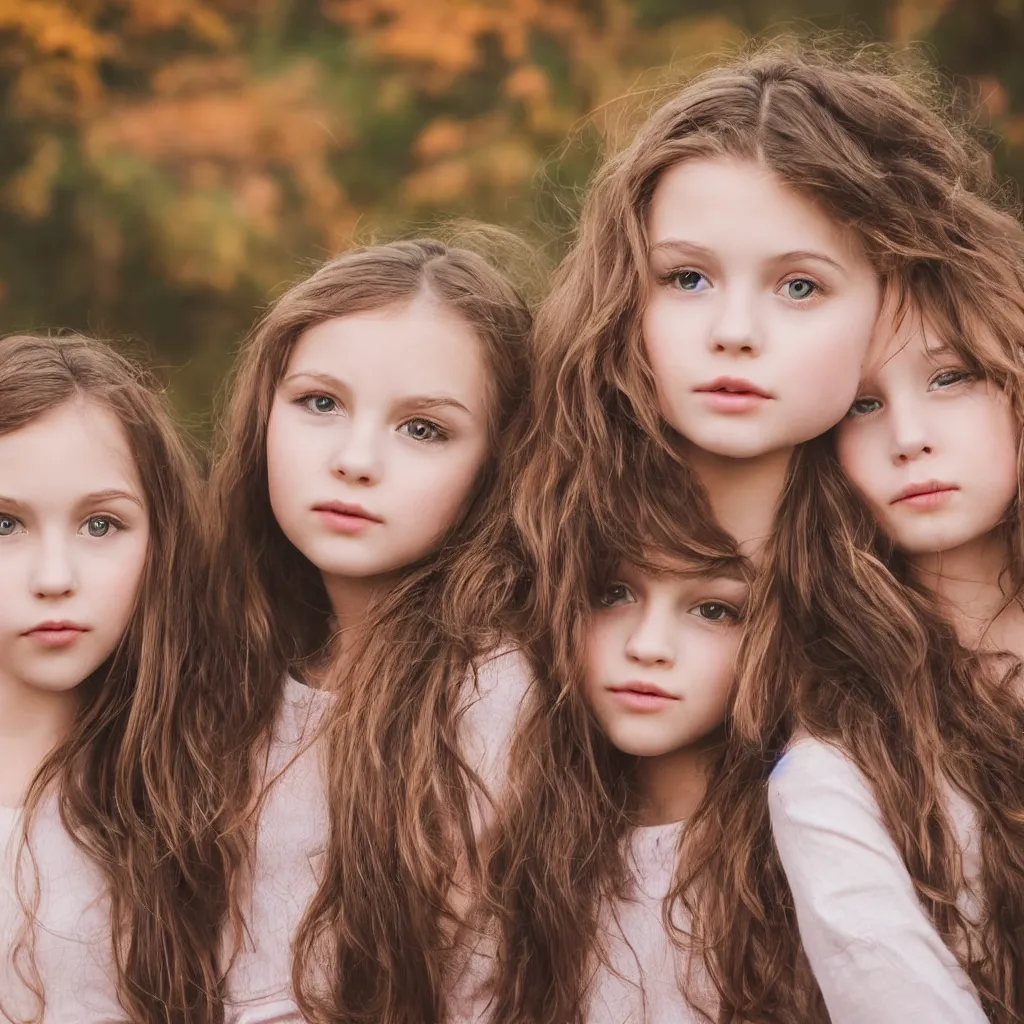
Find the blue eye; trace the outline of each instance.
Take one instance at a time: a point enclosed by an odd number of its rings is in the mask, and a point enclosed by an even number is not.
[[[106,536],[110,531],[113,525],[112,520],[106,517],[97,516],[89,519],[86,527],[90,536],[98,538]]]
[[[946,388],[965,381],[973,379],[973,375],[965,370],[948,370],[937,373],[930,383],[936,387],[941,388]]]
[[[881,408],[881,401],[871,398],[859,398],[853,402],[848,413],[849,417],[853,418],[866,415]]]
[[[807,298],[813,294],[818,290],[818,285],[807,279],[794,279],[787,282],[784,286],[786,288],[788,297],[795,300],[802,300]]]
[[[703,285],[707,285],[707,279],[700,272],[689,270],[675,271],[669,276],[669,280],[673,281],[683,291],[695,292],[704,290]]]
[[[313,394],[304,396],[299,399],[299,403],[306,407],[310,412],[322,414],[331,414],[337,410],[337,402],[331,396],[324,394]]]
[[[412,439],[425,442],[444,440],[448,437],[439,425],[429,420],[418,418],[406,422],[401,428]]]

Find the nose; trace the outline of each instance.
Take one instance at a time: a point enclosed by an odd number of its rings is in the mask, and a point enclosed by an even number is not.
[[[927,418],[914,402],[910,401],[890,402],[890,420],[892,427],[892,451],[894,463],[898,465],[913,461],[922,456],[933,454],[933,440],[929,428]]]
[[[43,540],[40,546],[38,557],[34,565],[32,588],[35,595],[41,598],[54,598],[68,596],[76,590],[77,582],[74,561],[68,542],[62,538],[51,537]]]
[[[755,356],[759,354],[762,346],[758,336],[755,297],[748,289],[739,287],[720,287],[717,291],[716,317],[713,322],[709,340],[711,350],[715,353],[738,356]]]
[[[345,423],[331,457],[331,471],[353,483],[372,484],[377,482],[380,478],[382,467],[378,432],[372,423],[365,421],[360,422],[353,419]]]
[[[654,607],[648,607],[628,636],[625,651],[627,658],[637,664],[647,666],[662,666],[669,667],[675,664],[676,654],[671,618],[668,612]]]

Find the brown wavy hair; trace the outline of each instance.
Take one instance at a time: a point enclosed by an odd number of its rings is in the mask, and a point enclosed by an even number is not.
[[[473,538],[508,507],[495,485],[503,452],[517,434],[518,414],[527,388],[530,311],[516,289],[487,260],[472,251],[433,240],[410,240],[358,249],[331,261],[283,295],[258,323],[241,360],[212,477],[216,511],[217,620],[224,628],[223,671],[243,688],[236,735],[238,777],[231,782],[241,807],[253,784],[250,753],[270,728],[287,671],[328,649],[332,631],[330,607],[320,572],[288,541],[273,517],[267,486],[266,430],[273,394],[301,333],[326,320],[410,301],[425,290],[470,326],[481,340],[493,385],[489,423],[491,449],[462,513],[439,549],[409,569],[372,611],[364,644],[345,660],[342,677],[329,683],[345,694],[324,718],[322,738],[327,760],[330,831],[323,878],[295,941],[294,984],[301,1011],[309,1022],[424,1022],[442,1019],[446,918],[456,863],[475,864],[469,789],[479,781],[461,758],[457,737],[461,698],[474,658],[499,640],[501,619],[488,611],[503,604],[500,580],[481,572]],[[484,637],[475,622],[495,627]]]
[[[634,895],[624,841],[643,818],[635,771],[638,759],[620,752],[602,732],[584,696],[585,629],[596,599],[623,560],[655,574],[749,576],[748,564],[731,539],[690,500],[677,466],[651,446],[646,474],[634,476],[631,469],[606,480],[611,493],[605,515],[572,522],[572,541],[585,555],[578,567],[584,589],[569,618],[556,620],[554,627],[531,634],[538,665],[534,694],[515,740],[508,788],[499,806],[498,820],[487,838],[486,891],[475,927],[496,940],[494,970],[471,999],[490,998],[490,1021],[585,1024],[595,968],[615,971],[602,935],[604,915],[615,912],[616,901]],[[647,446],[642,438],[633,437],[634,452]],[[689,966],[680,961],[680,982]]]
[[[693,79],[647,119],[623,151],[607,159],[587,191],[574,243],[535,319],[537,365],[531,429],[513,510],[524,577],[532,582],[525,613],[559,693],[573,674],[593,552],[586,523],[616,520],[618,495],[625,490],[672,486],[692,506],[691,523],[709,516],[707,501],[660,412],[640,333],[648,285],[646,216],[661,173],[681,160],[725,155],[761,163],[855,234],[887,288],[916,275],[945,274],[1000,309],[1007,352],[1019,344],[1021,228],[1006,207],[987,152],[960,127],[932,74],[902,54],[780,41],[753,47]],[[673,897],[686,905],[694,922],[692,936],[676,935],[681,947],[701,951],[721,1000],[718,1020],[795,1024],[827,1017],[798,940],[791,896],[772,841],[765,790],[768,774],[798,724],[840,742],[873,781],[887,822],[939,930],[952,942],[958,855],[940,798],[939,750],[958,751],[952,776],[982,806],[989,916],[984,954],[969,967],[993,1020],[1013,1020],[1012,970],[1021,965],[1020,900],[1020,717],[1005,689],[994,689],[985,714],[969,720],[982,684],[972,661],[923,596],[895,577],[875,552],[876,526],[834,465],[826,438],[796,451],[763,572],[754,588],[727,747],[705,800],[686,828]],[[531,901],[561,909],[505,953],[496,988],[500,1022],[579,1020],[580,983],[572,957],[555,957],[553,974],[537,952],[583,944],[595,889],[578,881],[591,871],[604,822],[595,819],[582,831],[590,845],[578,844],[574,789],[569,785],[545,810],[546,836],[534,837],[567,853],[566,872],[536,879]],[[500,879],[510,862],[505,853],[492,862],[490,879],[499,921],[525,912],[515,890]],[[528,776],[529,745],[516,749],[512,779]],[[945,667],[961,665],[954,683]]]
[[[78,336],[56,338],[15,336],[0,340],[0,435],[18,431],[49,411],[76,400],[95,402],[113,413],[124,430],[142,484],[149,518],[150,540],[138,596],[123,638],[109,659],[79,686],[82,701],[70,731],[40,766],[26,795],[22,845],[17,859],[20,879],[34,814],[48,794],[56,793],[61,821],[75,843],[103,873],[109,894],[117,995],[128,1018],[138,1024],[213,1024],[224,1020],[219,954],[223,923],[227,918],[231,848],[220,841],[222,803],[219,738],[200,686],[205,624],[198,612],[206,565],[201,537],[197,464],[178,432],[156,385],[141,368],[104,343]],[[31,917],[12,951],[18,972],[38,997],[38,1021],[45,1013],[45,982],[34,966]]]

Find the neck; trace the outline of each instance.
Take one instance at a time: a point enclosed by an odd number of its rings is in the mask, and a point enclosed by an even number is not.
[[[78,703],[76,690],[52,691],[28,685],[0,672],[0,806],[18,806],[43,761],[68,733],[73,723]]]
[[[1006,572],[1010,555],[1006,542],[999,532],[994,530],[955,549],[912,557],[911,563],[917,577],[937,598],[948,614],[961,641],[967,647],[1005,650],[1024,655],[1024,611],[1009,589],[1010,581]]]
[[[703,799],[707,788],[707,771],[709,763],[720,741],[718,732],[702,741],[659,756],[640,758],[637,768],[637,778],[643,802],[641,824],[647,826],[667,824],[684,820],[690,817]]]
[[[394,578],[380,576],[359,578],[335,576],[324,574],[323,578],[332,609],[332,628],[335,634],[325,663],[313,667],[309,680],[314,686],[331,685],[328,676],[337,679],[344,671],[344,666],[350,659],[366,628],[368,610],[373,601],[394,582]]]
[[[691,446],[687,456],[708,494],[713,513],[724,529],[736,538],[742,554],[756,559],[771,533],[778,503],[786,482],[793,449],[787,448],[750,459],[736,459],[719,456]]]

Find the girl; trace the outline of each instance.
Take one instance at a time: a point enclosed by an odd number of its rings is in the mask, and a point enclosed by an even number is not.
[[[911,827],[924,818],[912,774],[901,788],[881,774],[877,803],[862,769],[826,736],[804,737],[790,749],[771,778],[772,827],[791,885],[806,949],[837,1020],[854,1020],[888,997],[887,1019],[924,1019],[944,1003],[946,1019],[1024,1020],[1024,999],[1021,995],[1024,845],[1022,782],[1024,778],[1024,703],[1019,674],[1024,645],[1021,585],[1019,494],[1022,380],[1020,337],[1024,294],[1008,305],[977,301],[968,283],[952,272],[912,279],[908,304],[887,313],[886,340],[836,438],[838,459],[882,530],[875,548],[917,604],[930,638],[938,688],[929,698],[935,780],[926,779],[925,799],[939,798],[936,835],[923,845],[940,853],[937,866],[903,863],[894,812]],[[989,256],[994,280],[1013,271]]]
[[[18,1022],[215,1022],[223,1019],[218,954],[235,849],[221,833],[218,736],[212,726],[212,695],[201,691],[202,620],[195,612],[204,577],[195,467],[155,389],[140,369],[101,343],[84,338],[7,337],[0,342],[0,860],[0,1017]]]
[[[483,578],[469,549],[473,537],[509,500],[494,485],[503,450],[510,441],[526,382],[529,311],[515,290],[479,255],[432,241],[408,241],[356,250],[330,262],[281,297],[261,320],[243,356],[211,481],[217,505],[217,621],[223,630],[222,671],[239,680],[247,702],[229,735],[238,736],[229,784],[240,807],[261,777],[269,777],[256,841],[249,927],[229,979],[234,1012],[245,1021],[299,1019],[292,998],[292,943],[295,949],[294,990],[304,1020],[418,1022],[440,1019],[446,942],[457,891],[479,871],[471,837],[483,811],[478,785],[490,788],[501,777],[504,746],[527,681],[526,662],[512,650],[498,650],[501,623],[489,612],[504,596],[502,579]],[[297,680],[336,694],[333,701]],[[310,745],[319,721],[324,741]]]
[[[489,930],[498,934],[496,957],[478,952],[461,984],[461,1020],[592,1022],[705,1020],[715,1002],[697,963],[681,962],[662,917],[683,929],[680,905],[663,904],[674,877],[680,830],[701,801],[720,748],[746,593],[747,563],[720,530],[695,521],[691,511],[668,489],[632,508],[628,495],[619,505],[633,521],[632,531],[612,533],[593,523],[594,549],[602,554],[592,567],[592,606],[583,626],[574,676],[559,685],[550,673],[539,676],[543,698],[524,722],[489,865],[496,911]],[[552,632],[566,633],[569,623],[555,623]]]
[[[994,205],[997,188],[986,154],[939,115],[913,78],[877,69],[867,55],[840,60],[773,43],[697,79],[647,121],[623,153],[607,162],[587,195],[575,243],[537,317],[537,437],[550,440],[524,472],[513,510],[534,575],[534,622],[582,616],[588,563],[587,520],[615,518],[617,466],[629,481],[669,477],[700,507],[705,503],[763,568],[752,593],[732,721],[736,733],[705,800],[686,827],[675,894],[683,900],[722,1003],[722,1019],[792,1020],[803,973],[790,896],[773,848],[764,791],[767,774],[800,723],[836,733],[841,720],[868,773],[910,780],[915,826],[900,833],[903,858],[926,886],[945,886],[941,825],[931,747],[937,729],[924,713],[911,715],[899,693],[909,674],[919,695],[936,691],[920,624],[894,580],[866,552],[868,521],[851,510],[848,489],[822,458],[826,441],[806,443],[841,419],[858,386],[883,296],[898,271],[912,265],[969,267],[963,279],[982,290],[987,265],[978,253],[999,252],[1002,267],[988,294],[996,303],[1016,294],[1020,227]],[[887,993],[856,1020],[885,1020]],[[556,671],[568,679],[572,652],[555,653]],[[952,1019],[932,1001],[932,1019]],[[898,831],[898,812],[885,819]]]

